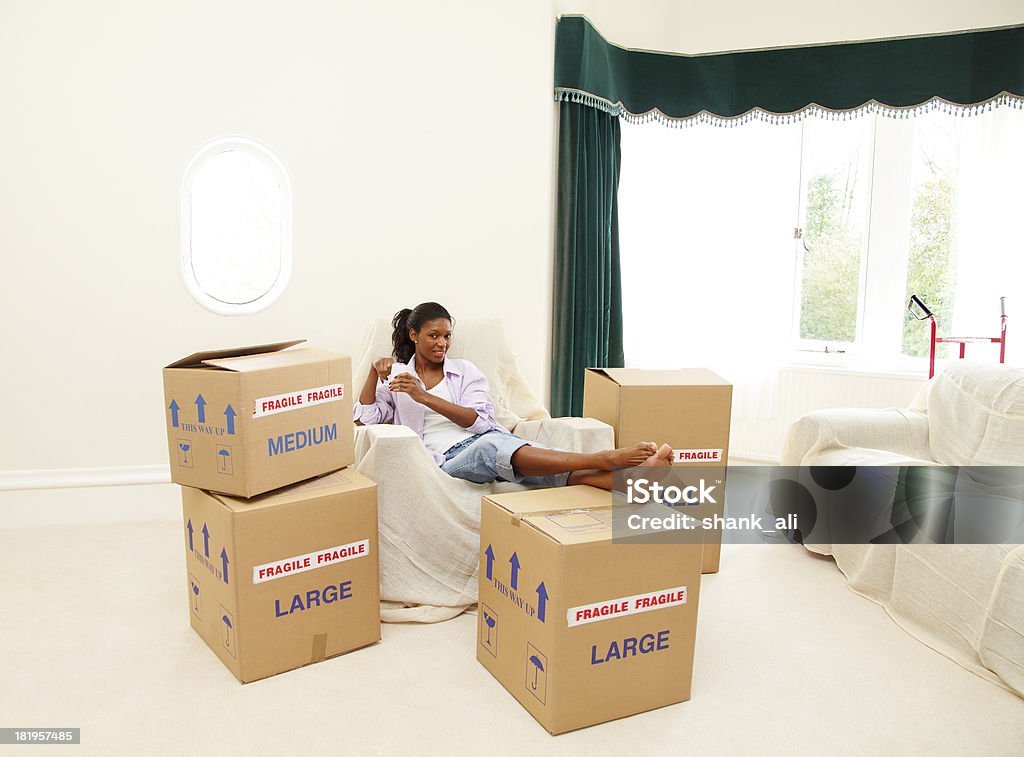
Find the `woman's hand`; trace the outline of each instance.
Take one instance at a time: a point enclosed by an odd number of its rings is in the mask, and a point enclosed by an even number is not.
[[[422,405],[426,398],[427,393],[417,378],[409,373],[402,373],[392,379],[390,383],[390,390],[393,392],[399,392],[406,393],[410,398]]]
[[[387,383],[394,360],[389,357],[382,357],[373,362],[371,369],[376,372],[379,379],[384,382]]]

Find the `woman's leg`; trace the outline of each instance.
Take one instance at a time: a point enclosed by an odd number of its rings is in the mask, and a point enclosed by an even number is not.
[[[441,469],[450,475],[477,483],[484,483],[499,479],[512,482],[521,482],[525,478],[555,477],[559,474],[571,474],[567,483],[585,483],[607,489],[611,487],[611,469],[641,464],[654,465],[670,465],[671,447],[665,443],[659,450],[652,444],[639,444],[632,447],[589,454],[568,452],[530,445],[527,441],[508,433],[492,431],[482,435],[443,464]]]
[[[657,452],[656,446],[651,443],[642,443],[630,447],[603,451],[596,453],[574,453],[526,445],[520,447],[511,456],[512,465],[517,473],[524,476],[542,476],[560,473],[590,470],[610,471],[616,468],[639,465]]]
[[[613,475],[611,471],[595,470],[572,471],[567,481],[567,485],[587,485],[608,490],[612,489]],[[638,465],[645,466],[671,466],[672,448],[667,444],[663,444],[657,452]]]
[[[566,485],[587,485],[602,489],[611,490],[613,473],[609,471],[589,470],[577,471],[570,474],[568,479]]]

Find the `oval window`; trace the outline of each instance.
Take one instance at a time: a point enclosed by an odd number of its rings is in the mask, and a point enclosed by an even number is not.
[[[283,164],[268,148],[251,139],[234,137],[215,140],[199,150],[186,170],[183,186],[182,213],[182,274],[187,289],[196,300],[212,311],[227,315],[257,312],[269,306],[282,292],[290,276],[290,186]]]

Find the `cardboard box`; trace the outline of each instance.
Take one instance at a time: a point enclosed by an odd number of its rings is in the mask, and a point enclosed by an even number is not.
[[[710,370],[697,367],[670,371],[617,368],[589,368],[585,374],[583,414],[607,423],[615,429],[616,447],[627,446],[646,441],[670,444],[675,452],[674,464],[703,466],[725,484],[731,420],[732,385]],[[715,573],[720,567],[721,537],[719,533],[717,539],[709,539],[704,546],[703,573]]]
[[[354,454],[350,357],[310,348],[288,349],[299,341],[198,353],[174,362],[163,370],[168,443],[172,481],[183,485],[246,497],[250,497],[353,464]]]
[[[184,536],[191,626],[243,684],[329,658],[380,641],[380,627],[376,484],[349,468],[248,501],[182,486]]]
[[[477,658],[550,733],[561,733],[690,699],[701,562],[701,545],[612,543],[610,494],[584,485],[488,496],[482,502]]]

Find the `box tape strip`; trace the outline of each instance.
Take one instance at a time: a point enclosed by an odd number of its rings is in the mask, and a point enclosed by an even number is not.
[[[318,634],[313,636],[312,645],[312,651],[310,661],[312,663],[323,661],[326,657],[327,635],[326,633],[324,634]]]

